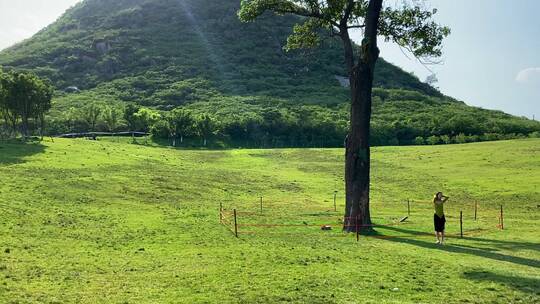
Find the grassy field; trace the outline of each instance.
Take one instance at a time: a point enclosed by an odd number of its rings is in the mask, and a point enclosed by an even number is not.
[[[372,214],[377,225],[377,237],[346,235],[339,230],[339,212],[343,207],[343,150],[337,149],[234,150],[216,151],[178,150],[106,141],[57,140],[34,144],[0,143],[0,303],[430,303],[540,303],[540,140],[527,140],[429,147],[384,147],[374,149],[372,189]],[[429,201],[438,189],[451,197],[446,209],[449,238],[445,246],[436,245],[431,234],[433,210]],[[238,240],[219,220],[219,203],[229,210],[238,209],[240,224],[290,224],[295,226],[241,226]],[[394,224],[407,213],[406,199],[411,200],[411,216],[403,224]],[[465,238],[458,238],[460,210],[464,215]],[[505,212],[504,230],[497,229],[500,204]],[[333,191],[337,191],[338,212],[333,211]],[[321,231],[318,225],[335,225],[333,231]],[[478,219],[474,220],[474,203],[478,205]],[[259,196],[263,196],[263,210],[260,214]]]

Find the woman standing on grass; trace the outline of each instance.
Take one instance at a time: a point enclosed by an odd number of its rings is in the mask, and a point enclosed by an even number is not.
[[[450,198],[445,196],[444,196],[442,192],[438,192],[434,197],[433,201],[435,212],[434,216],[434,220],[435,232],[437,240],[436,244],[444,244],[444,238],[445,222],[446,222],[444,214],[444,203]]]

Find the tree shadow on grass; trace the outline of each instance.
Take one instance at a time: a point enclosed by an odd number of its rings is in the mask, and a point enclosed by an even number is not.
[[[476,237],[464,236],[463,239],[466,240],[478,242],[488,243],[491,245],[496,246],[501,249],[506,249],[513,250],[522,249],[540,251],[540,244],[536,243],[523,242],[511,241],[501,240],[497,240],[481,238]]]
[[[540,295],[540,292],[537,287],[540,286],[540,279],[515,276],[508,276],[494,273],[486,271],[468,271],[464,272],[463,276],[467,279],[475,281],[485,281],[498,283],[524,292],[533,294]]]
[[[540,268],[540,260],[520,257],[498,253],[492,250],[468,245],[462,246],[458,244],[447,244],[443,246],[430,242],[406,237],[395,236],[381,238],[393,242],[410,244],[425,248],[440,250],[453,253],[466,254],[501,261],[537,268]],[[464,236],[463,240],[467,240],[487,242],[492,242],[491,246],[505,248],[533,249],[538,250],[538,244],[523,242],[506,241],[472,238],[465,238]],[[387,226],[383,228],[386,229],[409,235],[426,235],[425,233],[412,230],[395,227],[396,226]],[[375,236],[386,236],[378,231],[377,231]]]
[[[24,142],[17,140],[10,140],[8,141],[0,141],[0,165],[7,165],[11,164],[24,163],[24,158],[37,154],[45,152],[45,146],[38,142]]]

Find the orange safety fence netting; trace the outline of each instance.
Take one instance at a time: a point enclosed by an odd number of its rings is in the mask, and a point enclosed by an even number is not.
[[[407,216],[401,218],[391,214],[380,214],[379,219],[392,219],[398,221],[386,224],[356,225],[357,217],[345,217],[337,213],[330,213],[337,211],[328,209],[320,210],[307,209],[299,210],[293,210],[287,209],[284,214],[281,210],[271,209],[263,210],[255,212],[232,210],[227,210],[221,207],[220,210],[220,222],[234,233],[243,234],[277,234],[281,235],[294,234],[305,235],[307,232],[293,232],[300,227],[308,227],[335,228],[356,227],[360,228],[371,227],[387,227],[401,225]],[[474,212],[474,219],[475,227],[481,224],[487,224],[497,218],[499,222],[495,227],[503,229],[501,215],[495,208],[483,209],[482,214]],[[417,237],[432,236],[434,232],[422,232],[424,231],[412,232],[394,235],[368,235],[369,237],[380,238]],[[464,236],[481,233],[492,229],[478,228],[470,230],[463,229],[462,232],[452,233],[447,233],[446,237]],[[279,231],[268,229],[254,231],[241,229],[246,227],[259,228],[283,228],[290,227],[294,230],[284,231]],[[452,220],[460,217],[450,212],[446,217]],[[422,213],[426,212],[429,208],[421,208]],[[414,201],[420,203],[430,204],[432,202],[426,202]],[[468,220],[473,216],[468,213]],[[261,221],[270,220],[269,224]],[[326,236],[335,235],[335,233],[331,233]],[[348,226],[343,223],[348,221]],[[264,206],[270,206],[267,202]]]
[[[406,238],[423,237],[430,237],[434,236],[434,233],[418,231],[414,233],[401,234],[391,235],[378,234],[366,235],[362,235],[362,237],[376,238],[380,239],[395,238],[401,238],[408,237]],[[294,232],[286,231],[288,232],[274,231],[270,232],[264,231],[265,232],[257,231],[243,230],[238,232],[238,234],[247,235],[300,235],[306,235],[306,232]],[[488,229],[474,229],[463,232],[463,237],[472,236],[484,233],[488,231]],[[353,236],[355,233],[351,233],[341,232],[343,233],[331,233],[325,234],[325,237],[340,237]],[[461,233],[447,233],[444,237],[451,238],[457,238],[461,237]]]

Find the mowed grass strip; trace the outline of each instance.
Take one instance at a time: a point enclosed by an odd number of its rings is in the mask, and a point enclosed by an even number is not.
[[[428,147],[383,147],[373,149],[372,214],[377,227],[377,237],[362,236],[357,243],[355,236],[344,234],[339,230],[343,199],[343,149],[294,149],[205,151],[172,149],[103,141],[55,139],[38,144],[0,143],[0,303],[391,303],[534,303],[540,301],[540,139]],[[449,238],[446,246],[437,246],[432,235],[432,195],[440,190],[452,198],[446,207]],[[238,209],[240,224],[264,224],[268,226],[242,226],[238,240],[227,227],[219,224],[219,203],[229,210]],[[459,238],[459,211],[464,213],[465,238]],[[497,228],[501,204],[504,209],[504,231]],[[407,199],[412,213],[405,222],[396,225],[407,213]],[[334,225],[332,231],[321,231],[318,225]],[[334,191],[338,191],[336,213],[333,204]],[[478,207],[477,221],[473,218],[475,203]],[[263,210],[260,214],[260,196],[263,200]]]

